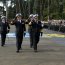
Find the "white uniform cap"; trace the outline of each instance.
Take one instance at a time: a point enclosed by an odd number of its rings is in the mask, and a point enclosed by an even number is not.
[[[33,15],[34,18],[36,15]]]
[[[2,16],[1,19],[7,18],[6,17],[6,16]]]
[[[21,13],[17,13],[19,14],[16,14],[16,18],[18,16],[22,16]]]
[[[34,14],[37,16],[38,18],[38,14]]]
[[[30,14],[29,17],[33,17],[33,14]]]
[[[33,15],[33,17],[38,17],[38,14],[34,14],[36,15]]]

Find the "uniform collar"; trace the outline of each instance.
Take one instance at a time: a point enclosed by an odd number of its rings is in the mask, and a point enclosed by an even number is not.
[[[21,20],[17,20],[17,21],[21,23]]]

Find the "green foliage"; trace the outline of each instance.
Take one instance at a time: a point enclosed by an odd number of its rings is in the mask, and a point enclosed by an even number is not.
[[[9,12],[8,12],[8,18],[14,18],[15,17],[15,15],[17,12],[21,12],[24,18],[28,18],[29,14],[32,14],[32,13],[35,14],[35,13],[38,13],[39,14],[39,19],[46,20],[48,19],[48,15],[50,17],[50,19],[64,19],[65,18],[65,0],[27,0],[26,2],[25,0],[11,0],[11,6],[8,9]],[[12,8],[12,3],[14,3],[16,5]],[[4,2],[5,0],[2,0]],[[50,7],[48,8],[48,7]],[[48,10],[49,9],[49,10]]]

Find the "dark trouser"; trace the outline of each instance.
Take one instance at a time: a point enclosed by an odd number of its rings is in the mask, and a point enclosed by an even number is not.
[[[65,26],[62,26],[60,29],[60,31],[64,33],[65,31]]]
[[[51,25],[52,24],[48,25],[48,29],[50,30]]]
[[[59,26],[57,24],[55,27],[55,31],[59,31]]]
[[[23,39],[23,34],[16,34],[16,42],[17,50],[19,51],[21,48],[22,43]]]
[[[33,45],[33,32],[31,31],[29,32],[30,36],[30,46],[32,49]]]
[[[41,36],[43,35],[43,32],[40,32]]]
[[[1,46],[4,46],[5,45],[6,35],[5,33],[1,33]]]
[[[37,31],[35,34],[34,32],[33,38],[33,42],[34,50],[37,50],[37,45],[39,41],[40,35],[39,31],[38,33]]]

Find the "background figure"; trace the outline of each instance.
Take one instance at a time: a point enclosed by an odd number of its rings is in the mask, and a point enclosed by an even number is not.
[[[5,44],[6,34],[9,33],[10,29],[10,27],[7,21],[5,16],[3,16],[2,15],[0,24],[1,26],[1,46],[4,46]]]
[[[11,24],[14,24],[16,28],[16,42],[17,52],[16,50],[17,54],[21,48],[22,49],[21,47],[23,39],[24,31],[26,30],[25,26],[25,22],[22,20],[22,16],[19,12],[17,15],[16,13],[16,18],[14,22]]]
[[[48,23],[48,28],[50,31],[51,22],[50,20]]]
[[[34,52],[37,52],[37,45],[39,41],[40,37],[40,34],[42,27],[41,21],[38,21],[38,15],[37,14],[33,16],[34,18],[34,20],[28,24],[31,26],[32,34],[32,38],[33,42],[32,42],[34,50]]]
[[[30,48],[34,47],[33,46],[33,37],[32,26],[30,25],[33,21],[33,14],[31,14],[28,19],[29,24],[28,31],[30,35]]]

